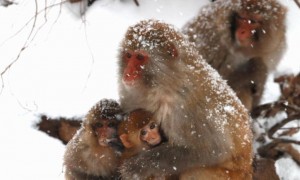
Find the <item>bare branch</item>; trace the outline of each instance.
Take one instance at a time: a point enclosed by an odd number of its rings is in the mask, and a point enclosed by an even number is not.
[[[138,0],[134,0],[134,2],[138,7],[139,5],[139,4]]]
[[[4,70],[5,71],[2,71],[0,75],[1,75],[2,85],[1,90],[1,94],[4,87],[4,83],[3,76],[13,65],[14,64],[15,64],[21,55],[22,52],[27,48],[28,42],[34,30],[36,23],[38,11],[38,4],[37,0],[35,0],[35,16],[33,24],[30,32],[24,44],[20,50],[16,58],[7,66],[6,67]]]
[[[298,154],[292,150],[287,146],[291,146],[292,147],[290,143],[296,144],[300,145],[300,142],[292,140],[284,139],[274,139],[273,141],[267,144],[262,146],[257,149],[258,154],[262,157],[269,158],[276,160],[277,159],[285,153],[286,153],[295,155],[295,160],[296,159],[298,159],[298,155],[296,155],[294,154]],[[295,151],[297,151],[296,149]]]
[[[294,0],[294,1],[299,8],[300,8],[300,1],[298,0]]]
[[[290,144],[279,144],[276,148],[276,149],[286,153],[290,155],[295,162],[299,165],[300,165],[300,155],[299,151],[298,151]]]
[[[286,124],[292,121],[296,120],[300,120],[300,112],[299,114],[295,114],[288,117],[280,122],[276,124],[270,129],[269,129],[268,133],[268,137],[272,139],[274,139],[273,134],[274,136],[274,133]]]
[[[258,117],[262,115],[264,117],[268,117],[276,115],[277,112],[281,111],[285,111],[300,112],[300,108],[297,106],[290,104],[285,100],[281,100],[271,103],[269,103],[258,106],[255,108],[254,109],[251,114],[254,118]]]
[[[44,9],[40,10],[37,14],[35,12],[35,15],[28,20],[19,30],[12,35],[2,42],[0,46],[1,46],[6,43],[6,42],[14,37],[20,33],[24,28],[28,26],[28,25],[31,21],[36,19],[37,15],[38,15],[44,12],[46,10]],[[47,9],[54,7],[58,5],[62,5],[60,4],[67,2],[67,0],[63,1],[62,1],[59,3],[53,4],[49,6],[47,6]]]
[[[7,7],[13,4],[14,4],[14,2],[9,0],[1,0],[0,3],[1,6]]]
[[[59,5],[67,1],[62,1],[59,3],[54,4],[49,6],[47,6],[43,9],[39,11],[38,10],[38,0],[35,0],[35,12],[34,16],[27,21],[23,27],[10,37],[2,43],[2,45],[8,40],[12,38],[18,34],[33,20],[33,23],[30,31],[28,36],[20,50],[16,58],[6,66],[2,72],[0,73],[2,85],[1,86],[0,94],[2,94],[2,92],[4,88],[4,79],[3,77],[6,72],[17,62],[20,57],[22,53],[34,39],[38,32],[44,25],[45,24],[41,25],[35,33],[34,32],[36,26],[37,18],[39,14],[44,12],[48,10],[46,9]]]
[[[82,21],[84,25],[85,38],[88,49],[89,50],[92,61],[92,62],[89,73],[88,74],[83,90],[87,87],[88,80],[90,79],[92,73],[92,69],[94,65],[95,61],[94,55],[89,42],[88,40],[88,36],[86,28],[86,22],[85,15],[82,16]]]

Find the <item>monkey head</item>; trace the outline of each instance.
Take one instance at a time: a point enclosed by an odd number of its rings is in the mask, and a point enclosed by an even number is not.
[[[172,60],[178,58],[178,49],[176,48],[181,42],[182,37],[177,34],[173,28],[169,27],[165,24],[155,20],[146,20],[142,21],[134,26],[129,27],[121,46],[119,57],[120,61],[120,74],[122,83],[128,86],[138,85],[140,81],[141,82],[149,87],[153,86],[157,83],[156,81],[162,77],[166,76],[166,64],[173,64]]]
[[[95,137],[93,138],[89,138],[94,140],[94,144],[95,143],[101,146],[108,146],[109,144],[114,142],[118,140],[117,137],[117,127],[121,118],[121,115],[122,111],[119,105],[116,101],[112,100],[104,99],[97,103],[88,113],[83,123],[84,130],[91,136]]]
[[[245,55],[251,56],[250,59],[254,56],[259,56],[263,55],[267,53],[273,53],[284,40],[285,38],[285,22],[286,9],[284,7],[274,0],[259,1],[257,0],[251,0],[247,1],[242,1],[240,6],[237,10],[232,12],[231,23],[231,41],[226,42],[233,42],[235,49],[235,53],[237,49]]]
[[[128,114],[125,118],[120,124],[118,129],[118,133],[121,140],[123,144],[126,148],[130,148],[145,147],[145,145],[150,146],[155,146],[159,144],[162,140],[158,125],[153,121],[153,114],[148,111],[146,111],[142,109],[136,109]]]

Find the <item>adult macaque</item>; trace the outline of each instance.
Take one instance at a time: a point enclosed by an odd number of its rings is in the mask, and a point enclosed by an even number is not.
[[[98,103],[89,111],[84,120],[81,128],[75,136],[69,142],[66,147],[66,151],[64,156],[65,174],[65,179],[70,180],[102,179],[117,179],[118,174],[117,171],[117,167],[119,164],[120,153],[119,144],[117,136],[117,126],[119,121],[118,119],[121,112],[120,106],[116,101],[104,99]]]
[[[126,112],[141,108],[153,113],[153,117],[164,133],[168,141],[135,156],[125,161],[120,168],[122,179],[141,179],[152,176],[156,177],[187,172],[198,172],[188,177],[199,179],[252,179],[252,134],[250,128],[249,116],[246,110],[234,93],[216,71],[205,62],[191,43],[178,31],[171,26],[162,22],[153,20],[146,20],[139,23],[129,28],[121,45],[119,60],[120,101],[122,109]]]
[[[182,32],[187,35],[190,42],[194,42],[199,52],[206,61],[215,68],[234,90],[247,109],[251,111],[253,107],[257,106],[261,98],[268,73],[275,69],[283,54],[286,46],[285,33],[286,28],[285,26],[286,8],[284,7],[275,0],[221,0],[210,4],[202,8],[197,16],[185,25]]]
[[[159,126],[154,122],[152,113],[142,109],[138,109],[131,112],[127,115],[126,119],[119,124],[118,130],[118,134],[123,145],[124,145],[125,149],[122,155],[122,159],[127,159],[131,157],[136,155],[141,152],[149,149],[161,143],[162,141],[162,136],[159,129]]]

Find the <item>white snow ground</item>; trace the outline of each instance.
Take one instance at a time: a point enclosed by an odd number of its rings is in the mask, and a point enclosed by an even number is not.
[[[99,99],[108,98],[118,99],[116,73],[116,53],[120,42],[128,26],[133,24],[142,19],[155,18],[173,24],[179,28],[188,20],[196,14],[201,6],[210,2],[206,0],[201,1],[197,0],[139,0],[141,7],[136,7],[132,0],[98,0],[88,10],[84,19],[80,18],[79,5],[65,4],[60,10],[60,6],[56,6],[40,13],[33,34],[35,38],[31,40],[26,50],[22,52],[21,57],[5,74],[1,83],[4,87],[0,95],[0,135],[1,141],[0,156],[1,170],[0,179],[15,180],[23,179],[28,180],[53,180],[64,179],[63,172],[62,159],[65,147],[60,141],[34,129],[32,125],[37,119],[37,114],[44,113],[52,117],[59,116],[66,116],[70,117],[84,115]],[[7,7],[0,7],[0,22],[1,26],[0,35],[0,72],[4,70],[7,65],[15,59],[30,33],[33,21],[29,22],[27,26],[15,36],[11,37],[34,15],[35,9],[34,0],[19,0],[17,4]],[[300,15],[300,10],[292,0],[280,0],[290,8],[287,21],[288,29],[288,48],[286,54],[275,75],[291,73],[298,73],[300,69],[299,47],[300,41],[300,25],[299,21]],[[300,169],[291,159],[282,159],[276,162],[277,171],[283,180],[293,180],[300,179]],[[277,99],[279,92],[277,84],[273,83],[273,74],[267,84],[263,102],[270,102]],[[44,9],[45,5],[43,1],[38,1],[39,10]],[[59,3],[54,1],[46,1],[49,5]]]

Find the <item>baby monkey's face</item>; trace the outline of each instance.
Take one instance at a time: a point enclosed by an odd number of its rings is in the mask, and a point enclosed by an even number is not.
[[[161,136],[160,134],[158,125],[155,122],[151,121],[148,124],[142,128],[140,132],[140,139],[148,144],[148,145],[153,146],[158,145],[161,141]]]

